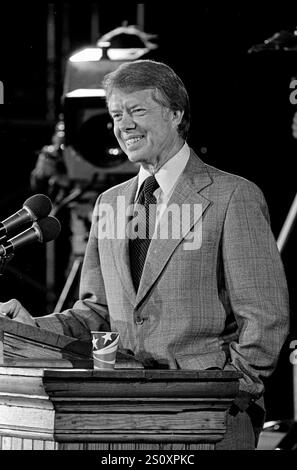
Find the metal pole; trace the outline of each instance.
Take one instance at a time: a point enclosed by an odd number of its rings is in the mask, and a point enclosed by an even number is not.
[[[46,90],[47,96],[47,108],[46,119],[53,122],[55,121],[56,117],[55,99],[56,93],[56,79],[55,81],[56,73],[55,69],[56,61],[56,36],[55,7],[53,3],[48,4],[47,17],[47,86]],[[46,303],[48,312],[51,311],[55,301],[54,289],[55,283],[55,242],[53,241],[46,244],[45,250],[46,262]]]
[[[136,22],[138,27],[141,31],[144,31],[145,27],[144,23],[145,21],[145,4],[137,4]]]
[[[67,279],[54,310],[56,312],[61,312],[62,309],[72,286],[73,286],[75,279],[77,276],[80,268],[82,264],[82,258],[78,258],[74,260],[74,261]]]
[[[54,121],[56,116],[55,109],[55,63],[56,59],[55,48],[55,36],[56,32],[55,23],[55,9],[54,4],[48,4],[47,21],[47,86],[46,90],[47,96],[47,108],[46,119],[50,121]]]
[[[277,243],[278,248],[281,253],[283,249],[295,222],[297,214],[297,194],[296,194],[288,214],[285,221],[278,238]]]
[[[65,3],[63,6],[62,28],[61,47],[61,72],[62,80],[64,80],[64,76],[66,67],[66,64],[67,58],[70,52],[70,32],[69,23],[70,11],[70,7],[69,3]]]
[[[93,4],[92,2],[91,7],[91,43],[94,44],[97,42],[100,36],[99,25],[99,8],[98,4]]]
[[[0,81],[0,104],[4,104],[4,88],[3,83],[4,82]]]

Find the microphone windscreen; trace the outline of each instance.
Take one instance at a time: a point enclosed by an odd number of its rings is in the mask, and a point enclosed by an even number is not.
[[[42,236],[42,242],[47,242],[56,239],[59,234],[61,230],[61,226],[60,223],[57,218],[53,217],[54,216],[50,216],[43,219],[42,219],[35,223],[39,228],[41,232]]]
[[[40,219],[45,217],[51,212],[52,208],[52,203],[50,199],[50,198],[43,194],[38,194],[34,195],[29,198],[24,202],[23,207],[26,206],[34,215],[37,219]]]

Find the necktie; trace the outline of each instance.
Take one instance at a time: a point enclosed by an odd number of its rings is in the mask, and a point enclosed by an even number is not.
[[[138,236],[134,239],[130,239],[129,244],[130,266],[132,278],[136,292],[137,292],[141,276],[147,253],[151,240],[151,238],[154,232],[156,213],[156,199],[153,194],[154,192],[159,186],[154,176],[149,176],[145,181],[139,194],[138,203],[137,215],[135,220],[137,220],[137,230]]]

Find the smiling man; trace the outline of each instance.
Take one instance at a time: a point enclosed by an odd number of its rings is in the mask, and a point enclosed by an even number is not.
[[[178,127],[182,120],[184,111],[180,109],[173,111],[161,99],[160,92],[151,89],[139,90],[132,94],[115,89],[108,101],[108,108],[114,122],[114,133],[122,149],[127,155],[130,161],[140,164],[152,174],[156,173],[165,163],[178,153],[184,144],[183,138],[177,131]]]
[[[188,94],[181,80],[170,67],[162,63],[146,60],[124,63],[104,79],[107,106],[114,123],[114,133],[121,147],[131,161],[141,165],[137,176],[101,194],[97,200],[81,277],[80,298],[70,310],[34,319],[15,299],[1,305],[2,314],[54,331],[89,340],[91,330],[119,331],[121,348],[129,352],[146,368],[239,370],[243,374],[238,395],[227,417],[227,432],[223,440],[216,445],[216,449],[254,449],[264,420],[263,379],[272,373],[288,331],[288,296],[285,276],[279,253],[270,228],[268,210],[261,190],[253,183],[205,164],[187,144],[190,115]],[[126,225],[133,219],[137,228],[131,238],[128,231],[124,237],[101,237],[99,227],[101,206],[110,207],[112,216]],[[202,231],[201,243],[189,246],[189,240],[197,229]],[[120,197],[132,211],[129,215],[117,208]],[[187,222],[177,237],[172,236],[174,225],[183,224],[185,218]],[[172,225],[165,238],[158,233],[166,233],[169,212],[172,216]]]

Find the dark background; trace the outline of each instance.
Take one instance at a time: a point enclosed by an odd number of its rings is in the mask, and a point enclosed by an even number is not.
[[[192,109],[192,120],[189,143],[207,163],[252,180],[263,190],[270,210],[272,229],[277,239],[296,192],[296,168],[297,142],[292,136],[292,118],[297,108],[289,102],[291,79],[297,75],[297,51],[276,51],[248,54],[248,49],[282,30],[293,31],[297,24],[297,8],[264,6],[211,7],[198,3],[164,4],[160,11],[160,2],[145,4],[144,31],[157,34],[159,47],[153,58],[164,60],[181,76],[189,92]],[[30,174],[36,163],[37,155],[42,146],[49,143],[60,111],[64,69],[68,54],[92,42],[90,23],[91,12],[96,11],[98,18],[98,34],[102,35],[126,21],[130,24],[136,24],[136,4],[124,2],[80,3],[73,5],[65,3],[40,4],[29,2],[21,5],[11,2],[1,6],[0,27],[0,80],[4,83],[5,104],[0,107],[0,155],[1,161],[0,210],[1,220],[20,208],[25,199],[31,195]],[[35,316],[48,312],[45,293],[45,247],[35,245],[17,253],[0,279],[0,302],[16,296]],[[293,417],[292,372],[289,357],[289,340],[297,338],[296,325],[296,290],[295,285],[296,245],[296,233],[294,229],[282,254],[290,291],[292,324],[290,337],[284,347],[277,370],[267,382],[267,419],[284,419]],[[55,20],[54,58],[50,64],[47,55],[47,25],[49,8],[53,12]],[[54,88],[52,107],[48,109],[47,88],[50,81]],[[67,41],[63,38],[67,30]]]

